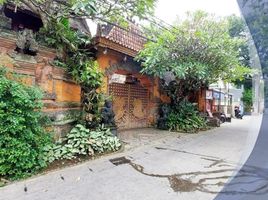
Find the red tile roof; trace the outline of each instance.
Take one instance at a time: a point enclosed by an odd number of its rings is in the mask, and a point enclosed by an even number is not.
[[[100,29],[101,33],[100,35],[105,38],[118,44],[135,51],[137,52],[141,50],[144,46],[147,40],[143,35],[142,31],[136,25],[132,24],[131,23],[127,29],[122,28],[118,26],[108,25],[102,26]]]

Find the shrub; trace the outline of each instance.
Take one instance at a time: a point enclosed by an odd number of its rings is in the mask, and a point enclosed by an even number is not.
[[[39,89],[32,87],[26,86],[21,83],[13,76],[13,80],[7,78],[7,73],[1,68],[0,75],[0,176],[6,177],[11,179],[15,179],[27,176],[46,166],[46,163],[44,159],[43,148],[51,142],[49,135],[45,133],[44,128],[40,125],[42,104],[41,101],[42,94]]]
[[[112,135],[109,129],[98,128],[97,130],[92,130],[86,129],[83,125],[79,124],[73,128],[70,132],[62,141],[57,144],[50,145],[46,147],[46,157],[48,162],[52,162],[59,159],[71,159],[75,158],[80,155],[93,155],[96,153],[100,153],[116,151],[120,148],[121,144],[118,138]]]
[[[244,108],[245,106],[244,110],[247,112],[250,112],[253,105],[253,96],[252,89],[245,89],[245,92],[244,90],[242,100],[244,104]]]
[[[167,123],[170,130],[177,131],[189,132],[193,133],[203,129],[206,128],[206,123],[204,118],[200,116],[198,111],[195,106],[191,103],[187,101],[183,101],[176,105],[171,107],[171,111],[168,115],[168,118]]]
[[[116,151],[120,149],[121,144],[118,138],[114,136],[113,135],[110,130],[111,129],[107,129],[99,128],[98,130],[90,132],[90,138],[92,143],[91,145],[94,151],[98,153],[109,152]]]
[[[91,147],[91,142],[89,138],[89,130],[84,127],[84,126],[80,125],[76,125],[65,138],[61,142],[54,144],[50,145],[45,148],[46,152],[46,158],[48,162],[53,162],[54,160],[63,159],[71,159],[76,157],[76,155],[93,155],[94,153],[93,149]]]

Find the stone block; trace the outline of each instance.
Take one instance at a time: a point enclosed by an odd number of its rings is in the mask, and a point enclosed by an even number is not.
[[[58,125],[53,126],[53,137],[55,141],[58,141],[69,133],[74,126],[76,124],[71,123],[70,124]]]
[[[4,66],[9,68],[13,68],[14,60],[6,54],[5,55],[3,51],[3,54],[1,50],[0,54],[1,52],[0,57],[0,66]]]
[[[71,109],[69,110],[64,110],[46,111],[45,114],[50,120],[52,124],[52,128],[53,136],[55,140],[58,140],[63,137],[68,133],[69,133],[71,129],[77,122],[80,119],[81,115],[81,110],[79,109]]]
[[[34,84],[33,77],[29,76],[24,76],[20,77],[20,82],[26,85],[31,86]]]
[[[207,120],[207,125],[213,127],[220,127],[221,122],[220,121],[218,118],[214,117],[212,118],[208,117]]]
[[[81,111],[78,107],[78,109],[71,109],[71,108],[68,110],[50,110],[45,112],[46,116],[48,116],[50,120],[51,120],[53,124],[58,125],[62,125],[76,121],[80,119],[81,115]]]
[[[80,86],[73,83],[70,83],[66,81],[60,80],[54,80],[55,84],[55,92],[57,96],[56,102],[80,102],[81,96],[81,90]]]

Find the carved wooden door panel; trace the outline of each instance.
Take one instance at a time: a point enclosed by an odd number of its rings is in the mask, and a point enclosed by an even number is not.
[[[129,108],[128,112],[129,116],[128,128],[138,128],[145,127],[147,126],[148,108],[148,100],[149,95],[148,90],[144,88],[138,84],[132,84],[134,85],[129,85]]]
[[[123,129],[127,128],[128,118],[128,99],[129,89],[128,85],[124,84],[116,83],[113,83],[109,84],[109,95],[112,95],[113,99],[113,108],[115,115],[115,120],[116,124],[119,129]]]
[[[144,88],[138,84],[129,84],[111,83],[109,86],[109,94],[113,96],[113,109],[115,113],[115,120],[117,125],[119,129],[123,129],[136,128],[147,127],[148,107],[149,99],[149,95],[148,90]]]

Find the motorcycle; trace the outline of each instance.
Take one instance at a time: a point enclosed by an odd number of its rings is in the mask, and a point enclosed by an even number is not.
[[[235,117],[239,119],[242,119],[243,117],[243,116],[238,106],[235,106],[235,111],[234,109],[235,113]]]

